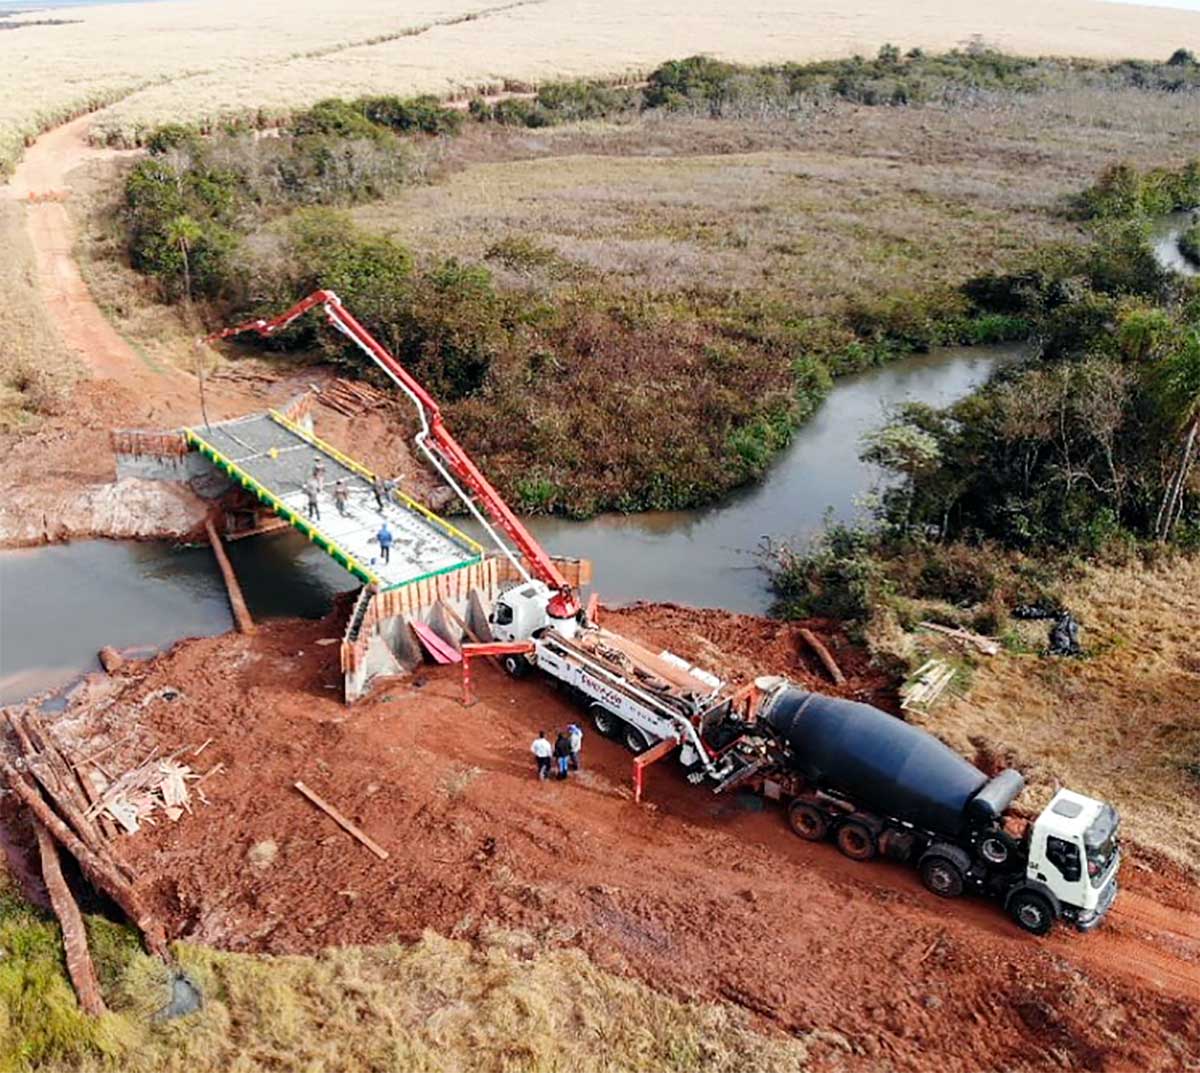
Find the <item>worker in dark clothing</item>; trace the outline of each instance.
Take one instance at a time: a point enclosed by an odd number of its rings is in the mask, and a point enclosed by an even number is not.
[[[571,747],[568,735],[560,731],[557,736],[554,747],[554,755],[557,765],[557,778],[564,781],[568,776],[568,767],[571,755]]]
[[[373,479],[372,486],[378,509],[383,512],[385,501],[390,499],[390,491],[388,487],[388,482],[380,475],[377,473]]]
[[[333,496],[336,507],[340,515],[347,516],[348,490],[347,483],[344,478],[340,478],[335,483],[333,491]]]
[[[315,476],[305,483],[304,488],[307,498],[307,512],[309,517],[315,520],[320,520],[319,501],[319,485]]]
[[[382,562],[386,563],[390,563],[390,552],[394,539],[393,535],[385,521],[377,535],[377,538],[380,546]]]

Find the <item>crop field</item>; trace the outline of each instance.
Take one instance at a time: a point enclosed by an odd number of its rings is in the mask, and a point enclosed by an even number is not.
[[[1200,14],[1159,9],[1152,19],[1136,8],[1090,0],[1063,0],[1051,7],[1029,0],[1005,4],[921,0],[901,6],[882,0],[851,4],[761,0],[733,7],[719,0],[658,0],[653,4],[624,0],[582,7],[567,0],[409,0],[402,7],[382,0],[350,0],[333,10],[312,0],[268,0],[251,6],[230,0],[181,0],[173,3],[79,8],[59,15],[62,25],[34,25],[36,13],[6,17],[7,32],[0,33],[0,172],[9,169],[28,139],[71,116],[102,108],[92,133],[98,138],[133,144],[149,128],[170,120],[209,126],[234,118],[261,126],[325,96],[379,93],[458,95],[482,88],[563,78],[637,75],[672,55],[705,52],[745,62],[872,54],[885,42],[945,50],[977,38],[1011,52],[1107,57],[1165,58],[1174,48],[1196,40]]]

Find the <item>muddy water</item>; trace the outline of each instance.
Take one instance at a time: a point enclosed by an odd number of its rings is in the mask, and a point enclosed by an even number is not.
[[[805,425],[762,483],[707,509],[628,516],[605,515],[583,523],[537,518],[532,528],[553,552],[589,557],[594,561],[598,589],[607,601],[654,599],[761,612],[770,604],[753,552],[763,536],[781,539],[812,533],[828,509],[837,519],[850,519],[876,475],[857,460],[862,434],[879,423],[888,406],[909,399],[943,405],[963,396],[984,380],[997,362],[1016,354],[1016,348],[948,349],[840,380],[813,419]],[[99,647],[165,646],[183,637],[217,634],[233,627],[223,583],[208,549],[178,549],[165,544],[90,541],[0,554],[0,704],[66,684],[82,672],[96,668]],[[333,594],[357,586],[355,581],[297,534],[290,532],[233,543],[229,553],[255,618],[283,615],[319,616],[327,610]]]
[[[0,553],[0,705],[66,684],[85,671],[99,669],[96,654],[100,646],[161,648],[183,637],[215,635],[233,628],[224,583],[208,548],[179,549],[164,543],[86,541],[64,545]],[[358,583],[297,533],[291,532],[235,543],[228,550],[253,615],[258,618],[286,615],[318,617],[326,612],[334,593],[355,587]]]

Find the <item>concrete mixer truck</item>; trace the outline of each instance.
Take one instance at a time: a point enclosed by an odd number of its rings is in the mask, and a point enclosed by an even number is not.
[[[765,796],[784,802],[792,831],[806,840],[833,839],[842,853],[857,861],[879,856],[915,863],[927,889],[944,898],[975,892],[999,900],[1022,929],[1043,936],[1060,918],[1086,931],[1098,925],[1116,899],[1119,861],[1118,814],[1110,804],[1061,788],[1034,821],[1020,821],[1008,811],[1024,787],[1023,776],[1009,768],[990,778],[932,735],[871,706],[808,692],[779,679],[765,680],[754,729],[772,743],[773,762],[761,782]]]

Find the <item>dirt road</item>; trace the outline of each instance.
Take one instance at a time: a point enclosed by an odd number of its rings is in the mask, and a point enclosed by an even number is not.
[[[418,936],[424,929],[470,937],[498,927],[528,934],[528,950],[576,944],[601,964],[682,996],[723,999],[745,1006],[772,1030],[827,1032],[819,1069],[926,1070],[1002,1069],[1177,1070],[1200,1060],[1193,1018],[1200,999],[1200,901],[1187,877],[1134,851],[1123,873],[1128,889],[1102,930],[1085,936],[1062,930],[1043,942],[1021,933],[994,905],[980,901],[940,902],[902,865],[851,863],[832,847],[796,840],[775,808],[754,797],[719,798],[686,783],[667,763],[651,770],[643,807],[631,802],[629,755],[585,725],[584,770],[565,783],[537,783],[528,746],[537,729],[553,730],[582,715],[541,680],[514,681],[481,667],[478,706],[462,709],[455,669],[430,669],[349,711],[337,701],[337,647],[316,642],[337,635],[339,622],[270,624],[256,634],[190,642],[146,667],[131,666],[122,703],[98,719],[64,715],[63,731],[97,746],[103,717],[114,740],[136,726],[138,734],[107,761],[117,770],[158,744],[164,751],[213,739],[195,766],[227,765],[204,785],[210,806],[121,842],[148,898],[176,935],[229,948],[281,953]],[[819,668],[802,663],[793,625],[653,605],[611,616],[610,623],[653,642],[669,631],[682,654],[722,668],[783,672],[820,687]],[[391,852],[379,862],[290,788],[298,778],[327,798]],[[887,691],[852,646],[835,640],[851,693],[887,703]],[[173,700],[153,699],[168,684],[182,693]]]

